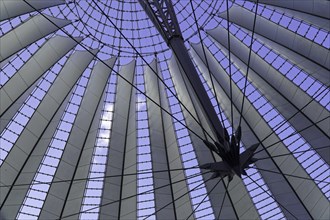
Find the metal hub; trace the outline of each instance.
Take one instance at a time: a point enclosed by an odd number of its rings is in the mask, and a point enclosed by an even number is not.
[[[223,161],[219,162],[212,163],[208,163],[200,166],[200,168],[204,169],[208,169],[214,172],[212,178],[220,177],[223,178],[227,176],[230,182],[235,174],[241,178],[242,175],[247,175],[245,169],[249,167],[249,165],[257,161],[257,159],[253,157],[255,151],[258,147],[259,143],[253,145],[241,154],[239,152],[240,143],[241,139],[241,127],[238,127],[237,131],[229,138],[228,130],[224,129],[225,133],[224,138],[218,136],[219,142],[212,143],[206,140],[204,140],[205,145],[212,151],[221,157]]]

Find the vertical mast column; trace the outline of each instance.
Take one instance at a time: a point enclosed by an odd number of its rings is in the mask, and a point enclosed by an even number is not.
[[[212,130],[222,136],[223,136],[224,130],[221,124],[210,100],[205,90],[197,72],[185,46],[180,29],[171,0],[139,0],[140,4],[144,9],[146,13],[154,24],[157,29],[174,53],[179,63],[188,79],[189,83],[191,84],[196,97],[201,105],[203,112],[212,128]]]

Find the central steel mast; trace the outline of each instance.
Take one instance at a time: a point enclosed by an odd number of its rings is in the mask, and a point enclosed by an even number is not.
[[[224,130],[217,115],[211,102],[206,92],[193,63],[184,44],[184,42],[171,0],[139,0],[141,5],[170,48],[171,48],[189,81],[192,86],[196,96],[201,105],[206,117],[207,117],[214,131],[223,138],[224,136]]]

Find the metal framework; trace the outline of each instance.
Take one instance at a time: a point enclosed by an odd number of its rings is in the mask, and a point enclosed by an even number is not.
[[[75,1],[55,0],[0,0],[0,219],[254,219],[330,219],[330,168],[329,164],[330,122],[329,78],[330,60],[330,2],[323,0],[300,1],[296,0],[280,1],[177,1],[165,0],[161,1],[83,0]]]
[[[182,38],[181,30],[180,29],[175,13],[172,3],[172,1],[168,0],[161,0],[159,1],[155,0],[139,0],[139,2],[148,15],[155,25],[155,26],[161,34],[164,40],[168,43],[170,42],[172,38],[177,37]]]

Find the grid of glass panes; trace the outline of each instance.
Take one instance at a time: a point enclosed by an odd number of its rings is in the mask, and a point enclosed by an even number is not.
[[[262,93],[248,81],[246,89],[246,96],[247,98],[277,135],[284,144],[305,169],[313,180],[326,195],[329,199],[329,183],[330,178],[329,171],[329,167],[318,154],[288,122],[285,122],[285,119],[262,94]],[[222,67],[226,70],[227,74],[229,71],[229,62],[227,58],[219,49],[220,45],[214,40],[214,45],[218,45],[218,48],[210,47],[210,50],[217,59]],[[234,83],[243,91],[246,78],[235,65],[232,65],[232,78]],[[295,154],[295,152],[299,152],[301,151],[307,151],[303,153]]]
[[[106,169],[108,158],[110,146],[109,145],[114,111],[117,74],[112,74],[107,84],[107,88],[99,126],[97,135],[93,151],[93,155],[91,161],[88,178],[82,202],[81,210],[80,219],[97,219],[99,215],[101,201],[103,188],[104,184],[104,179],[108,177],[106,177]]]
[[[0,147],[0,166],[3,162],[19,137],[23,130],[26,126],[41,102],[44,97],[55,80],[58,74],[58,70],[62,68],[68,57],[68,55],[59,60],[49,71],[47,71],[41,78],[32,92],[24,102],[18,111],[10,121],[6,127],[1,134],[0,139],[1,146]]]
[[[68,3],[64,3],[57,6],[52,7],[43,9],[42,13],[50,16],[55,18],[64,19],[72,22],[72,23],[63,27],[58,31],[57,30],[56,35],[59,35],[67,37],[70,36],[74,37],[78,36],[79,37],[83,37],[83,40],[79,43],[85,46],[77,45],[77,50],[82,50],[86,49],[85,47],[94,49],[96,48],[100,49],[99,54],[98,52],[98,57],[104,59],[104,60],[109,58],[109,54],[107,51],[106,56],[104,53],[100,53],[101,50],[105,51],[110,49],[112,51],[112,48],[104,48],[99,41],[95,41],[95,36],[91,36],[92,34],[87,31],[81,19],[77,18],[77,13],[76,4]],[[96,25],[97,29],[101,29],[100,24]],[[103,30],[104,30],[105,26],[102,26]],[[109,41],[110,46],[112,41]],[[113,52],[110,57],[115,53]]]
[[[86,36],[82,43],[87,46],[93,48],[100,48],[99,56],[109,56],[116,55],[120,52],[120,58],[131,58],[136,55],[131,46],[121,36],[112,23],[113,22],[121,31],[134,45],[144,56],[153,56],[154,51],[150,48],[158,48],[158,51],[164,51],[160,48],[166,47],[166,43],[164,42],[156,29],[143,10],[138,2],[130,1],[115,1],[107,0],[99,3],[98,5],[104,10],[105,16],[97,7],[93,1],[82,1],[76,4],[68,4],[46,9],[43,13],[59,17],[74,21],[73,25],[69,25],[63,28],[71,34],[75,35]],[[147,38],[150,40],[145,40]]]
[[[268,188],[258,170],[248,169],[247,172],[248,176],[244,176],[243,179],[245,186],[251,197],[254,204],[257,209],[261,219],[283,219],[284,216],[277,202],[273,199],[272,194]],[[230,136],[232,133],[232,128],[230,123],[228,119],[229,118],[225,116],[224,112],[217,103],[217,98],[219,101],[219,97],[215,97],[213,88],[212,88],[207,84],[205,79],[199,70],[198,66],[195,63],[195,67],[199,74],[200,78],[203,83],[204,87],[207,92],[220,121],[223,119],[223,125],[227,130]],[[208,46],[210,47],[210,45],[214,47],[214,44],[208,40],[206,40]],[[241,153],[246,149],[241,143],[240,152]],[[209,71],[203,74],[210,74]],[[216,83],[214,78],[212,82]]]
[[[156,219],[155,211],[154,192],[154,187],[152,169],[153,171],[151,154],[150,139],[148,119],[148,112],[146,104],[146,97],[141,93],[137,91],[136,93],[137,101],[136,99],[137,127],[137,168],[138,176],[137,174],[138,182],[137,181],[138,189],[138,194],[148,192],[137,197],[137,207],[138,211],[137,213],[138,219],[144,219],[148,217],[147,219]],[[138,65],[137,69],[136,80],[136,86],[144,93],[145,91],[144,80],[142,67]],[[145,175],[141,173],[146,172]]]
[[[55,34],[60,35],[67,36],[67,33],[68,34],[72,36],[77,36],[84,37],[83,44],[89,46],[89,48],[100,48],[100,43],[99,43],[90,39],[94,37],[88,37],[89,34],[86,30],[81,20],[77,17],[76,4],[72,4],[72,2],[66,2],[68,3],[60,4],[57,6],[52,7],[43,9],[42,13],[49,16],[61,19],[63,19],[73,22],[69,25],[67,25],[61,28],[62,29]]]
[[[177,1],[174,5],[174,9],[179,13],[176,13],[178,21],[180,24],[180,28],[184,39],[191,41],[195,41],[198,39],[198,35],[196,35],[196,25],[191,6],[189,1]],[[206,22],[210,15],[215,9],[215,7],[219,7],[221,6],[217,5],[223,1],[192,1],[193,6],[194,8],[197,21],[201,24]]]
[[[199,42],[199,38],[197,34],[196,35],[197,29],[196,22],[198,22],[198,27],[201,28],[211,29],[216,22],[211,21],[213,17],[218,13],[222,12],[226,10],[226,1],[191,1],[193,5],[196,17],[196,21],[195,21],[191,6],[190,1],[181,1],[177,0],[178,1],[173,1],[174,9],[175,9],[179,25],[184,39],[185,39],[186,46],[190,47],[189,46],[189,42]],[[232,5],[232,2],[228,1],[229,7]]]
[[[73,36],[84,36],[84,41],[83,39],[82,43],[90,48],[97,48],[101,50],[102,50],[103,47],[102,47],[100,42],[94,40],[95,38],[95,33],[90,33],[87,31],[85,26],[81,19],[77,17],[78,13],[77,11],[76,4],[67,4],[65,5],[60,5],[56,7],[54,7],[50,9],[46,9],[43,13],[48,14],[57,18],[67,19],[68,20],[73,21],[72,25],[68,25],[63,28],[66,32]],[[97,22],[97,26],[95,21],[99,21],[102,19],[97,18],[93,18],[93,21],[90,21],[94,26],[97,30],[102,30],[104,31],[107,26],[105,25],[101,25],[101,22]],[[114,39],[106,39],[109,43],[114,41],[112,40]],[[83,17],[88,16],[90,16],[90,14],[84,14]],[[83,1],[78,4],[82,4],[86,2],[87,1]],[[90,22],[88,20],[87,18],[87,23]],[[99,53],[98,56],[100,55]]]
[[[181,159],[183,163],[183,168],[187,170],[185,170],[186,182],[188,186],[190,194],[191,201],[194,209],[199,205],[199,206],[194,213],[196,219],[214,219],[214,215],[208,195],[204,201],[203,200],[207,193],[206,187],[202,176],[200,168],[192,169],[186,169],[188,168],[198,166],[196,155],[190,137],[188,129],[184,126],[186,125],[183,113],[180,104],[175,96],[177,96],[175,91],[176,91],[166,62],[162,61],[160,64],[164,80],[164,81],[169,87],[175,95],[174,97],[166,88],[167,96],[169,102],[171,114],[178,119],[181,123],[177,122],[173,117],[173,122],[179,148]],[[193,176],[191,175],[196,175],[196,177],[188,178],[188,176]],[[198,187],[194,190],[192,190],[196,187]],[[199,187],[196,186],[200,185]]]
[[[77,18],[75,14],[77,12],[73,11],[75,10],[75,4],[72,4],[72,2],[67,2],[67,3],[56,5],[58,6],[55,6],[43,9],[43,14],[46,14],[56,18],[65,19],[73,21],[76,21]],[[82,31],[82,29],[78,30],[76,31]],[[80,28],[78,27],[77,27],[78,29]],[[74,25],[76,25],[75,23]]]
[[[323,106],[329,110],[330,110],[330,98],[329,100],[330,89],[314,78],[296,65],[292,63],[273,49],[271,49],[259,40],[255,39],[252,45],[252,50],[268,63],[284,75],[296,85],[298,86]],[[247,46],[249,47],[251,43],[251,36],[241,28],[233,24],[230,27],[231,33]],[[226,22],[224,20],[221,23],[224,27]]]
[[[72,94],[55,132],[53,137],[48,147],[36,174],[35,175],[33,180],[26,195],[23,203],[17,216],[17,219],[38,219],[49,189],[54,177],[66,146],[66,143],[70,135],[71,130],[78,112],[90,75],[92,66],[95,62],[92,62],[80,78],[74,88]]]
[[[287,14],[280,11],[271,7],[272,6],[267,6],[262,4],[258,4],[258,10],[257,14],[283,27],[320,45],[330,50],[330,34],[327,30],[320,28],[300,19]],[[255,12],[256,4],[248,1],[236,1],[236,4],[240,5],[249,10]]]

